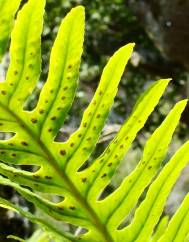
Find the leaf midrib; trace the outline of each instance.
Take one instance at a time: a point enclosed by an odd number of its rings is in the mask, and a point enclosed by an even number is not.
[[[24,129],[28,134],[39,146],[43,152],[43,153],[45,157],[49,162],[56,172],[62,179],[65,184],[66,182],[66,184],[76,199],[84,210],[88,213],[90,218],[93,225],[98,231],[104,239],[105,242],[114,242],[113,238],[111,236],[108,232],[106,228],[101,222],[96,213],[93,209],[88,203],[85,198],[82,197],[82,196],[71,181],[70,180],[67,175],[62,172],[57,165],[56,159],[54,157],[45,145],[32,131],[23,120],[22,120],[11,110],[0,102],[0,106],[7,111],[10,115],[14,117],[15,121]]]

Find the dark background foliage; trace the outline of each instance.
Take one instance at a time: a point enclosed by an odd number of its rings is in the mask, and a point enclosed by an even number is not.
[[[101,140],[93,157],[97,156],[105,147],[110,139],[129,114],[137,98],[149,83],[160,78],[172,77],[173,80],[155,112],[145,126],[143,132],[139,136],[132,149],[126,157],[127,163],[122,165],[118,171],[119,176],[115,176],[115,180],[107,192],[110,192],[113,187],[118,185],[123,176],[133,169],[141,154],[141,150],[147,137],[158,126],[165,116],[170,108],[176,101],[188,96],[188,85],[189,79],[188,75],[189,63],[189,33],[188,29],[189,17],[189,4],[187,0],[143,0],[139,1],[135,0],[97,0],[93,1],[89,0],[47,0],[44,29],[42,39],[43,69],[39,84],[27,104],[29,110],[35,107],[40,90],[47,77],[50,51],[61,21],[67,12],[73,7],[80,4],[85,6],[86,10],[86,30],[84,50],[81,67],[80,82],[77,95],[72,109],[67,119],[66,124],[59,136],[60,139],[66,139],[69,135],[78,125],[83,111],[89,102],[99,81],[102,70],[108,59],[119,47],[129,42],[135,42],[136,45],[134,53],[121,82],[119,92],[116,98],[113,110],[110,115],[107,126],[104,131],[105,135]],[[25,220],[16,215],[5,210],[0,210],[0,241],[12,241],[4,238],[9,234],[14,234],[23,237],[28,237],[32,232],[33,227]],[[171,147],[170,156],[175,150],[188,136],[189,116],[187,108],[182,118],[182,123],[177,131],[174,139],[174,143]],[[171,195],[166,213],[172,214],[175,208],[178,204],[173,203],[177,192],[178,203],[185,192],[185,188],[188,184],[187,180],[188,176],[186,171],[182,179],[177,185],[175,192]],[[33,208],[17,195],[12,189],[6,188],[0,188],[0,195],[5,196],[14,201],[18,202],[29,209]],[[1,68],[7,68],[6,57]]]

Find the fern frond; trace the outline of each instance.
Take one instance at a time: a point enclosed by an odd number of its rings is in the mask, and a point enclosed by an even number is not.
[[[44,229],[49,232],[56,235],[58,237],[62,238],[64,242],[65,241],[78,241],[76,240],[75,240],[74,236],[67,232],[62,231],[62,230],[63,229],[59,228],[46,220],[36,216],[29,212],[16,205],[5,199],[1,198],[0,199],[0,207],[8,209],[20,214],[25,217],[32,222],[38,224]]]
[[[162,237],[162,233],[163,235],[167,227],[169,221],[169,217],[168,216],[164,216],[160,221],[158,225],[154,234],[153,235],[151,240],[149,241],[154,242],[160,241],[159,240],[159,238]]]
[[[178,123],[180,116],[186,105],[186,101],[182,101],[177,103],[173,109],[168,115],[164,121],[161,125],[152,135],[147,142],[144,151],[143,156],[141,160],[133,172],[127,177],[125,179],[118,189],[108,197],[108,198],[101,202],[102,211],[106,211],[103,215],[106,219],[107,226],[111,232],[115,228],[120,225],[119,224],[130,212],[136,204],[140,196],[144,190],[149,184],[160,168],[161,164],[164,159],[167,152],[168,146],[171,140],[174,131]],[[109,205],[108,215],[107,210],[103,209]]]
[[[180,207],[176,213],[171,220],[165,232],[162,236],[158,242],[167,242],[172,241],[174,240],[175,242],[184,241],[189,232],[189,228],[188,224],[189,218],[189,194],[187,194],[182,203]]]
[[[5,53],[8,43],[10,36],[14,23],[14,18],[17,11],[19,7],[21,0],[11,0],[11,2],[6,0],[0,0],[0,39],[0,61]]]
[[[13,209],[57,236],[57,241],[106,242],[137,241],[157,241],[159,234],[153,235],[153,231],[159,220],[167,198],[182,169],[186,166],[189,159],[188,141],[182,146],[165,167],[161,170],[161,165],[165,157],[174,132],[187,101],[183,100],[177,103],[160,126],[152,135],[146,143],[141,161],[129,176],[125,178],[119,187],[106,198],[101,199],[102,194],[107,185],[111,183],[116,170],[138,133],[142,128],[158,103],[171,79],[160,80],[151,85],[139,98],[130,116],[125,122],[118,133],[101,155],[86,168],[82,167],[94,150],[113,104],[121,77],[133,50],[134,44],[128,44],[119,49],[110,59],[105,67],[98,87],[91,102],[85,111],[79,127],[69,138],[66,142],[57,142],[55,139],[71,107],[77,87],[80,63],[83,47],[85,14],[82,5],[72,9],[62,22],[51,53],[48,78],[42,89],[36,108],[30,112],[25,109],[25,103],[35,87],[40,75],[41,63],[41,37],[45,0],[29,0],[19,13],[12,33],[10,53],[11,59],[5,82],[0,83],[0,131],[14,133],[10,139],[0,141],[0,173],[4,176],[0,176],[0,184],[13,187],[19,193],[38,208],[44,214],[58,221],[65,222],[84,228],[87,232],[83,234],[73,234],[63,231],[44,219],[40,218],[5,200],[0,198],[0,204]],[[126,227],[118,228],[136,205],[141,195],[150,184],[146,197],[137,209],[133,221]],[[184,217],[187,213],[187,202],[184,202],[173,220],[183,221],[184,240],[188,229]],[[47,194],[58,194],[60,201],[56,203],[51,201],[42,195]],[[22,165],[36,165],[37,171],[26,171],[22,169]],[[178,224],[171,221],[165,233],[165,237],[170,233],[173,222],[175,231]]]
[[[188,163],[189,161],[189,156],[188,152],[189,146],[189,140],[180,148],[164,168],[156,179],[152,184],[149,189],[145,199],[136,211],[136,213],[132,223],[128,227],[124,229],[120,233],[121,238],[128,238],[128,241],[144,241],[149,239],[153,231],[154,226],[156,225],[160,217],[167,198],[172,188],[179,176],[181,172]]]

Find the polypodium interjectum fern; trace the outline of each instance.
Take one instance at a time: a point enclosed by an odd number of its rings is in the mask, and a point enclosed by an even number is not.
[[[0,131],[14,133],[10,139],[0,141],[0,171],[2,175],[0,181],[2,185],[13,187],[24,197],[40,209],[42,214],[46,214],[55,220],[72,224],[83,228],[85,232],[73,234],[65,231],[42,217],[31,214],[18,206],[0,197],[0,205],[20,213],[41,226],[54,235],[57,241],[112,242],[151,241],[184,241],[189,231],[187,220],[189,215],[188,194],[180,208],[169,224],[162,222],[159,226],[159,231],[165,230],[163,235],[154,230],[160,219],[167,198],[182,169],[186,166],[189,160],[189,142],[185,143],[161,171],[161,164],[164,159],[174,131],[179,121],[180,116],[186,105],[186,99],[177,103],[157,130],[151,135],[144,148],[144,152],[140,162],[130,175],[126,177],[118,188],[105,198],[100,197],[104,190],[111,181],[116,170],[125,154],[157,104],[170,80],[160,80],[151,85],[139,98],[130,116],[123,125],[118,133],[100,157],[96,159],[86,168],[80,169],[90,156],[97,143],[115,97],[120,79],[130,56],[134,45],[129,44],[119,49],[109,61],[104,70],[97,90],[90,104],[84,113],[80,126],[65,143],[55,141],[58,132],[64,121],[73,101],[77,86],[84,34],[84,9],[81,5],[75,8],[66,16],[61,25],[51,53],[49,72],[48,78],[41,92],[36,108],[32,111],[25,110],[24,106],[26,101],[31,94],[39,78],[41,66],[40,39],[42,28],[45,0],[29,0],[18,14],[12,34],[10,53],[10,64],[5,81],[0,84]],[[136,205],[143,192],[149,186],[146,197],[136,210],[134,217],[130,224],[126,226],[119,227]],[[62,199],[56,203],[44,197],[45,193],[57,195]],[[22,169],[22,165],[33,165],[38,167],[37,171],[26,171]],[[21,1],[11,0],[15,4]],[[8,0],[2,1],[7,4]]]

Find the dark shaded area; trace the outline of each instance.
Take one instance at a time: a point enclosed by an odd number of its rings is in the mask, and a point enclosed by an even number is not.
[[[163,58],[170,65],[166,66],[163,62],[160,68],[165,68],[169,73],[171,66],[171,76],[175,77],[173,74],[176,69],[180,66],[179,71],[180,73],[182,69],[188,71],[189,69],[189,32],[188,28],[189,18],[189,2],[186,0],[149,0],[151,1],[143,0],[139,1],[135,0],[126,0],[126,4],[131,11],[136,15],[138,19],[142,24],[145,30],[150,37],[153,41],[155,45],[160,51]],[[186,123],[189,127],[189,106],[187,106],[185,111],[182,117],[182,121]],[[181,94],[184,98],[188,96],[188,83],[185,79],[185,88]]]
[[[140,20],[148,34],[153,40],[155,44],[161,51],[162,55],[167,57],[170,61],[174,61],[179,63],[189,69],[189,44],[188,46],[189,38],[188,24],[189,20],[189,2],[186,0],[150,0],[151,1],[143,0],[139,1],[133,0],[127,0],[126,3],[127,5]]]
[[[4,209],[0,209],[0,242],[6,242],[4,241],[11,242],[15,242],[15,240],[11,239],[7,239],[6,237],[13,234],[19,236],[23,238],[29,237],[32,234],[33,230],[33,225],[25,219],[19,215],[12,212]],[[22,198],[11,188],[2,186],[0,189],[0,196],[4,198],[8,199],[13,202],[15,202],[21,206],[26,208],[27,209],[31,209],[31,208],[27,202]]]

